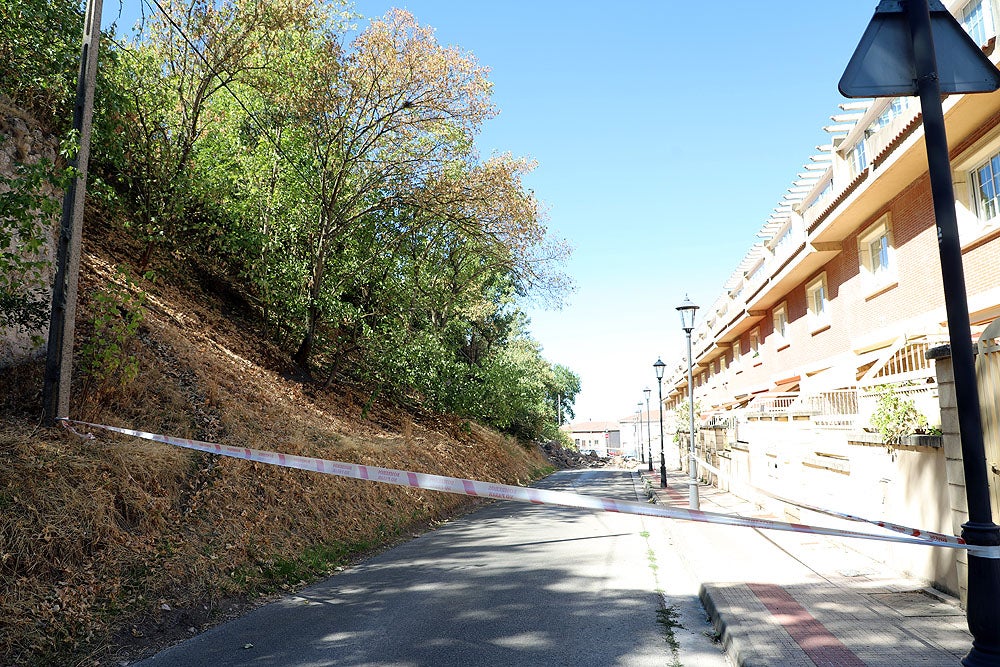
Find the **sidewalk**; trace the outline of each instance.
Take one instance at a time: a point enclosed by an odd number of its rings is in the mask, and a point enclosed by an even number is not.
[[[730,657],[737,666],[828,667],[900,667],[912,665],[956,666],[971,648],[972,639],[967,629],[965,616],[956,599],[887,570],[886,566],[851,549],[848,542],[824,536],[673,520],[665,526],[689,571],[701,584],[700,597]],[[765,514],[756,506],[732,494],[701,484],[699,488],[701,510],[788,520]],[[668,471],[667,489],[660,488],[659,471],[649,472],[641,463],[639,473],[662,505],[688,507],[688,477],[677,471]]]

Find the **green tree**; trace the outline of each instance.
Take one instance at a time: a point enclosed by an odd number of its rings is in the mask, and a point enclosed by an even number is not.
[[[73,0],[19,0],[0,2],[0,79],[3,83],[0,103],[9,103],[29,112],[49,130],[59,132],[67,130],[72,120],[71,103],[74,95],[82,37],[83,21],[80,2]]]
[[[281,52],[283,37],[290,32],[317,30],[328,16],[317,10],[326,6],[315,0],[161,0],[158,6],[164,8],[144,24],[144,31],[122,49],[111,84],[124,92],[109,139],[112,161],[122,167],[114,171],[114,184],[133,214],[136,234],[145,242],[145,249],[137,264],[144,270],[158,246],[183,247],[183,240],[199,232],[213,217],[203,205],[207,198],[194,167],[199,143],[222,119],[213,109],[212,102],[237,87],[264,85],[273,54]]]

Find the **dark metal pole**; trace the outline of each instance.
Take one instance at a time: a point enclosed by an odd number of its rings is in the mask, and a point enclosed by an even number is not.
[[[641,411],[642,405],[641,401],[637,404],[638,408],[636,415],[639,437],[639,447],[642,451],[642,424]],[[649,469],[652,470],[652,468]]]
[[[650,395],[650,391],[648,388],[644,390],[646,401],[646,412],[647,438],[647,443],[649,450],[649,472],[654,470],[653,466],[651,444],[651,433],[649,413],[650,409],[649,405]]]
[[[915,68],[923,118],[930,181],[939,242],[939,251],[955,383],[955,389],[964,464],[969,521],[963,525],[962,535],[970,545],[1000,546],[1000,528],[992,521],[983,437],[962,256],[956,216],[952,176],[928,4],[927,0],[907,0],[906,5],[913,44]],[[967,666],[1000,665],[1000,560],[968,553],[968,585],[967,622],[973,638],[973,647],[962,663]]]
[[[700,510],[700,504],[697,475],[697,465],[695,455],[694,405],[693,363],[692,350],[692,339],[691,330],[686,329],[688,360],[689,418],[690,447],[689,468],[689,509]]]
[[[648,443],[647,441],[647,457],[649,464],[648,471],[653,471],[652,455],[651,444],[651,437]]]
[[[667,487],[666,476],[664,445],[664,434],[662,408],[662,378],[658,377],[659,410],[660,444],[660,468],[661,488]]]
[[[43,420],[51,426],[56,418],[68,416],[69,406],[79,269],[82,240],[83,214],[91,136],[93,101],[96,78],[102,8],[102,0],[88,0],[86,10],[73,121],[73,129],[78,132],[79,145],[76,157],[71,162],[77,173],[64,194],[63,209],[58,242],[43,391]]]

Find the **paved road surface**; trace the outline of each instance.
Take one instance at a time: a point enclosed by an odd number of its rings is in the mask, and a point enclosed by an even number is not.
[[[449,666],[454,665],[594,665],[714,667],[728,664],[705,633],[711,629],[697,600],[697,583],[685,580],[669,548],[669,529],[658,519],[498,501],[322,582],[168,649],[140,664],[145,667],[199,665],[291,665],[301,667],[337,665]],[[636,484],[630,472],[615,470],[560,471],[539,486],[635,500]],[[680,644],[679,660],[667,642],[667,626],[684,624],[670,629]]]

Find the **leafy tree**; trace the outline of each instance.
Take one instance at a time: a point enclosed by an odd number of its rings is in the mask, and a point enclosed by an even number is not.
[[[558,422],[558,413],[561,411],[563,421],[570,421],[575,418],[574,403],[577,395],[581,389],[580,377],[564,365],[556,364],[552,366],[552,378],[547,389],[547,397],[555,406]]]
[[[564,367],[548,363],[529,334],[518,301],[531,297],[558,304],[569,287],[559,268],[569,249],[548,237],[539,203],[523,182],[534,163],[502,153],[481,161],[474,146],[481,125],[495,114],[487,71],[471,54],[441,44],[406,11],[392,10],[347,43],[345,4],[332,0],[158,0],[157,11],[129,41],[103,43],[91,177],[98,193],[113,193],[130,232],[145,244],[136,262],[142,271],[160,247],[221,271],[258,306],[271,331],[301,363],[325,374],[326,383],[352,381],[399,401],[459,414],[528,438],[553,437],[560,409],[570,417],[580,378]],[[79,8],[74,2],[26,0],[23,11],[0,8],[0,19],[16,18],[27,30],[16,37],[44,55],[36,62],[13,56],[0,63],[0,74],[18,77],[13,89],[19,104],[41,107],[67,97],[76,69]],[[0,185],[0,241],[33,249],[46,206],[34,197],[41,176],[26,171]],[[86,348],[87,359],[118,355],[134,321],[107,317],[94,323],[99,340]],[[0,300],[0,306],[25,321],[41,316],[41,306]],[[30,18],[52,16],[59,38],[45,45],[45,33]],[[22,277],[42,269],[23,258],[3,275]],[[97,303],[112,315],[117,303],[110,295]]]
[[[29,112],[50,130],[61,131],[68,129],[72,116],[70,109],[75,88],[82,37],[83,19],[80,2],[73,0],[19,0],[0,3],[0,79],[3,83],[0,103],[7,102]]]
[[[260,73],[267,68],[270,54],[281,49],[282,37],[290,31],[316,29],[326,17],[316,10],[324,4],[310,0],[159,0],[162,11],[153,15],[135,41],[124,46],[112,84],[125,92],[117,123],[109,138],[117,138],[111,149],[117,162],[128,168],[116,171],[114,184],[134,212],[136,231],[146,245],[138,267],[144,270],[158,245],[178,245],[179,239],[199,230],[208,216],[200,207],[205,199],[200,191],[203,183],[192,170],[198,143],[221,118],[212,112],[211,101],[238,85],[253,86],[265,80]]]
[[[294,358],[305,366],[312,354],[333,263],[344,248],[346,236],[361,222],[381,219],[375,214],[391,212],[400,205],[402,197],[422,187],[430,179],[438,176],[446,166],[469,156],[473,137],[481,123],[495,112],[487,97],[490,89],[485,70],[471,56],[437,45],[431,29],[419,26],[409,13],[393,9],[381,20],[375,20],[353,43],[335,77],[328,74],[329,63],[321,59],[316,64],[328,76],[329,88],[305,99],[307,107],[298,111],[312,120],[304,127],[312,153],[312,189],[319,200],[319,212],[311,235],[308,309],[304,337]],[[337,50],[332,43],[327,49],[331,54]],[[325,77],[315,76],[311,80],[322,81]]]

